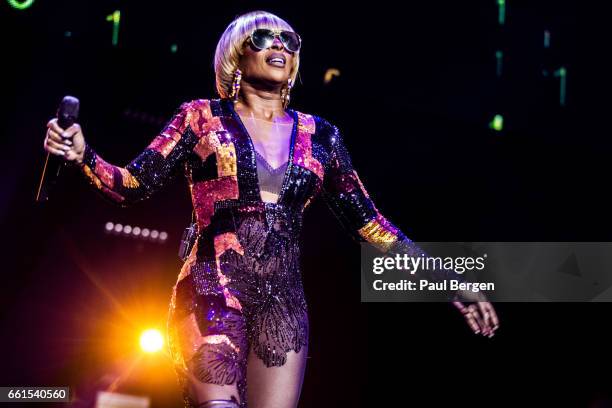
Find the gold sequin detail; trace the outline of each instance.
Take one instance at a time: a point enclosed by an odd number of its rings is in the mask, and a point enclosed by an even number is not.
[[[102,184],[99,178],[92,172],[91,168],[87,165],[82,165],[82,169],[84,173],[88,178],[98,189],[102,189]]]
[[[382,225],[378,217],[370,221],[364,226],[358,230],[358,233],[367,241],[382,249],[385,253],[397,239],[397,235]]]
[[[231,176],[237,176],[237,169],[236,152],[234,144],[230,142],[226,143],[220,143],[216,149],[218,177]]]
[[[121,174],[122,180],[122,185],[127,188],[135,188],[139,187],[140,183],[138,181],[127,169],[120,167],[119,166],[119,170]]]

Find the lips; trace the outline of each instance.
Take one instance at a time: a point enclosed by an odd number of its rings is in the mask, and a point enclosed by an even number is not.
[[[269,65],[281,68],[284,68],[286,64],[286,57],[281,53],[271,53],[266,59],[266,63]]]

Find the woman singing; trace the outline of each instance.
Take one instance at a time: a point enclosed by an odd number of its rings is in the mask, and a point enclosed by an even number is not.
[[[197,227],[197,238],[173,288],[168,318],[169,345],[187,407],[286,408],[297,406],[306,362],[309,326],[300,268],[300,235],[304,209],[320,195],[358,241],[371,243],[386,252],[419,251],[412,242],[380,213],[369,197],[353,166],[338,128],[323,118],[288,108],[290,92],[298,72],[301,40],[289,24],[273,14],[257,11],[238,16],[226,29],[217,45],[214,64],[219,99],[200,99],[184,103],[165,127],[136,158],[123,168],[105,161],[88,145],[78,124],[66,129],[59,128],[55,119],[49,122],[44,146],[47,151],[73,163],[104,197],[123,207],[147,198],[161,187],[175,170],[182,169],[189,182]],[[493,305],[485,301],[465,305],[457,300],[454,305],[463,313],[473,331],[491,337],[498,324]]]

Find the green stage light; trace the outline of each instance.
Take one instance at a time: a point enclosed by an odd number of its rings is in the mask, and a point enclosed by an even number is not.
[[[106,17],[106,21],[111,22],[113,23],[112,42],[112,46],[117,46],[118,42],[119,30],[120,19],[121,15],[119,10],[115,10],[114,12]]]
[[[547,30],[545,30],[544,33],[544,48],[550,48],[550,32]]]
[[[24,10],[30,7],[31,7],[34,2],[34,0],[21,0],[23,1],[15,0],[7,0],[8,4],[12,7],[19,10]]]
[[[554,75],[559,78],[560,82],[560,91],[559,98],[560,106],[565,106],[566,104],[566,97],[567,75],[567,71],[565,67],[561,67],[556,71],[555,71]]]
[[[493,119],[489,124],[489,128],[490,128],[498,132],[502,131],[503,130],[504,120],[503,116],[500,114],[496,114]]]
[[[498,23],[503,26],[505,22],[506,6],[505,0],[497,0],[498,8]]]
[[[497,50],[495,54],[496,58],[496,73],[497,77],[501,77],[502,73],[503,63],[503,51],[499,50]]]

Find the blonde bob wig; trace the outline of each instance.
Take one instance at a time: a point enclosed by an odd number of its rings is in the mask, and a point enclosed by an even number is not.
[[[292,27],[285,21],[274,14],[264,11],[254,11],[239,16],[233,21],[228,26],[222,35],[217,45],[214,60],[214,67],[216,79],[216,88],[219,95],[223,98],[228,98],[231,92],[234,78],[234,72],[238,68],[240,59],[244,51],[243,47],[246,40],[255,28],[280,29],[294,31]],[[294,54],[293,63],[289,76],[293,84],[298,73],[299,65],[299,52]]]

